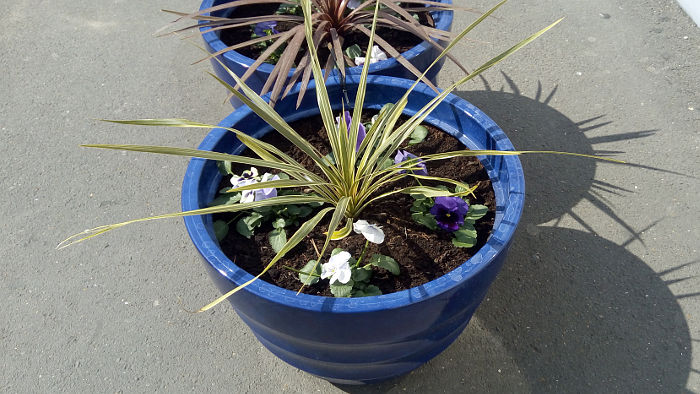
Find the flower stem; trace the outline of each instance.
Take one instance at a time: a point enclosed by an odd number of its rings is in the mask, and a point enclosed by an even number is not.
[[[366,241],[360,256],[357,261],[355,265],[355,267],[359,267],[360,262],[361,262],[364,255],[367,249],[369,244],[369,240],[366,240]]]

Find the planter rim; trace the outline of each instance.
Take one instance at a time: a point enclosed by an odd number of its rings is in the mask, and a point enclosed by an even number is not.
[[[228,47],[215,32],[205,32],[206,28],[200,28],[200,32],[204,32],[202,36],[203,40],[216,52],[223,50]],[[369,74],[380,74],[386,70],[391,69],[399,65],[398,61],[392,57],[388,59],[379,61],[370,65],[369,70]],[[249,68],[256,61],[234,50],[225,52],[221,56],[235,63],[242,64]],[[453,12],[449,11],[434,11],[433,14],[439,14],[440,18],[436,20],[435,28],[448,31],[451,25],[453,17]],[[428,42],[424,41],[401,54],[408,62],[432,46]],[[271,74],[275,66],[265,62],[256,68],[263,73]],[[363,66],[354,66],[346,69],[346,73],[351,73],[360,74]],[[215,0],[203,0],[200,10],[210,8]],[[435,0],[443,3],[452,4],[452,0]],[[293,74],[295,68],[291,68],[288,74],[290,78]],[[332,74],[337,72],[334,67]]]
[[[508,201],[496,201],[497,205],[507,205],[499,221],[498,216],[487,242],[476,254],[456,268],[440,277],[419,286],[393,293],[359,298],[338,298],[304,294],[282,288],[261,280],[256,280],[240,291],[249,291],[269,301],[310,311],[332,311],[336,313],[363,313],[404,307],[438,295],[451,289],[480,272],[501,252],[509,245],[521,216],[524,203],[525,187],[522,167],[517,155],[501,156],[506,164],[509,177]],[[237,286],[255,277],[238,267],[222,252],[218,243],[207,230],[204,216],[184,216],[188,232],[199,252],[219,273]],[[514,150],[513,146],[505,134],[487,115],[467,101],[451,94],[443,101],[459,111],[464,111],[485,129],[496,145],[489,149]],[[202,170],[207,160],[201,159],[191,159],[183,181],[182,196],[183,210],[200,208],[197,204],[199,182]],[[415,81],[405,79],[369,74],[367,83],[408,89]],[[220,122],[218,126],[229,126],[251,114],[252,110],[246,106],[237,109]],[[210,150],[227,131],[220,127],[211,131],[200,144],[199,149]],[[417,94],[436,94],[426,85],[421,83],[414,89]],[[442,120],[429,116],[423,121],[439,128]],[[360,76],[347,76],[346,85],[356,85]],[[298,82],[287,97],[293,97],[301,90]],[[330,77],[327,86],[338,85],[338,78]],[[315,82],[312,78],[306,90],[315,90]],[[493,170],[488,171],[494,185],[500,181],[493,179]],[[471,149],[480,148],[470,141],[473,146],[466,145]],[[483,162],[485,157],[477,156]],[[269,94],[262,98],[269,99]]]

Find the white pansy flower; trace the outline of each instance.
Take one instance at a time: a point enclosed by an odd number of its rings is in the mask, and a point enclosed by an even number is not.
[[[386,53],[381,50],[377,45],[373,45],[370,56],[370,64],[376,63],[377,61],[384,60],[388,60]],[[365,62],[365,57],[355,57],[354,61],[357,66],[362,66]]]
[[[240,203],[247,203],[255,201],[255,194],[256,190],[245,190],[241,192],[241,198]],[[254,179],[247,179],[249,180],[244,180],[237,183],[236,187],[241,187],[251,185],[257,183],[258,183],[258,181]]]
[[[362,2],[361,0],[349,0],[347,3],[347,8],[352,9],[354,10],[360,6]]]
[[[245,190],[241,192],[241,198],[240,203],[246,203],[256,201],[260,201],[277,196],[277,192],[276,188],[262,188],[260,189]],[[278,175],[274,175],[266,172],[262,177],[261,181],[252,178],[248,179],[239,179],[234,183],[233,179],[234,187],[241,187],[263,182],[278,180],[280,179]]]
[[[241,187],[240,183],[253,179],[254,180],[258,180],[258,171],[255,167],[251,167],[250,170],[245,171],[239,176],[234,175],[231,179],[231,182],[234,187]],[[249,182],[245,184],[250,184]]]
[[[234,188],[237,188],[250,185],[258,182],[258,172],[255,167],[251,167],[250,170],[244,171],[240,176],[234,175],[231,179],[231,183]],[[244,203],[253,202],[255,199],[255,195],[253,190],[247,190],[242,192],[240,203]]]
[[[353,228],[356,233],[361,234],[369,241],[373,243],[380,244],[384,242],[385,237],[384,233],[378,225],[370,224],[364,220],[359,220],[353,224]]]
[[[321,279],[325,279],[330,277],[330,282],[331,284],[337,281],[344,284],[348,283],[351,278],[351,270],[349,264],[349,260],[351,257],[350,253],[346,251],[342,251],[330,257],[329,262],[321,265],[322,270],[321,275]]]

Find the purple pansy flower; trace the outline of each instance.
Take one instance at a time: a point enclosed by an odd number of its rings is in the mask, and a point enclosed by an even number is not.
[[[436,219],[439,227],[447,231],[453,232],[458,230],[464,223],[464,218],[469,209],[469,205],[460,197],[436,197],[434,205],[430,210],[430,212]]]
[[[363,124],[360,121],[359,125],[358,136],[356,146],[356,152],[360,147],[362,142],[366,136],[366,130]],[[346,128],[349,134],[349,132],[352,119],[350,114],[349,111],[344,111],[344,117],[346,125]],[[337,116],[335,121],[340,122],[339,116],[338,118]]]
[[[273,34],[279,34],[279,32],[275,28],[278,22],[274,21],[268,21],[266,22],[262,22],[255,24],[254,30],[254,34],[257,36],[262,37],[267,35],[266,30],[268,30]]]
[[[398,150],[396,155],[394,159],[394,164],[398,164],[403,162],[407,160],[417,158],[417,156],[411,153],[404,150]],[[413,165],[421,168],[418,170],[414,170],[411,172],[417,175],[422,175],[427,176],[428,174],[426,166],[424,162],[420,159]],[[398,173],[405,173],[405,171],[403,170]]]

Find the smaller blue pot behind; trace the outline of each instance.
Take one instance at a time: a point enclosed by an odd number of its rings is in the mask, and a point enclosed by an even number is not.
[[[435,47],[426,42],[423,42],[402,54],[421,72],[425,70],[440,53]],[[416,80],[414,75],[394,59],[390,59],[372,64],[369,71],[370,74],[390,76]],[[226,66],[238,76],[243,75],[255,61],[235,51],[229,51],[219,57]],[[267,63],[262,63],[245,83],[259,94],[274,66]],[[431,13],[435,22],[435,27],[441,30],[450,31],[453,15],[453,11],[440,11]],[[225,49],[227,45],[220,40],[217,32],[207,32],[202,35],[207,49],[212,53]],[[212,65],[217,76],[233,86],[235,82],[217,60],[212,59]],[[427,76],[435,85],[437,76],[444,62],[444,58],[431,69]],[[231,0],[203,0],[200,10],[226,3]],[[347,73],[360,75],[362,67],[347,68]],[[225,16],[224,12],[230,12],[230,10],[223,10],[213,14],[217,16]],[[436,0],[442,3],[451,4],[451,0]],[[233,106],[237,106],[238,100],[232,100]],[[289,71],[289,76],[293,75],[294,69]]]
[[[360,298],[334,298],[306,295],[277,287],[261,280],[256,281],[230,298],[235,310],[262,343],[280,358],[298,368],[333,382],[343,384],[374,383],[406,373],[418,367],[441,352],[463,331],[503,263],[523,207],[524,181],[521,165],[516,155],[480,158],[492,181],[497,203],[494,229],[486,244],[470,259],[448,274],[418,287],[386,295]],[[451,95],[424,121],[454,136],[471,149],[513,150],[512,145],[500,128],[482,112],[464,100]],[[224,293],[253,278],[222,253],[214,235],[211,216],[185,217],[186,227],[220,291]],[[192,158],[184,179],[182,193],[183,210],[203,208],[214,198],[221,178],[213,161]],[[409,80],[380,76],[369,76],[365,108],[380,109],[385,103],[397,101],[411,84]],[[276,110],[289,122],[318,114],[313,80],[299,109],[295,109],[296,93],[278,102]],[[257,137],[270,131],[270,127],[246,107],[235,110],[219,126],[233,127]],[[222,129],[213,129],[198,148],[237,154],[243,149],[233,134]],[[436,94],[422,83],[410,96],[405,114],[412,115]],[[335,109],[340,108],[341,89],[332,76],[327,87]],[[349,96],[354,98],[359,77],[348,77]]]

